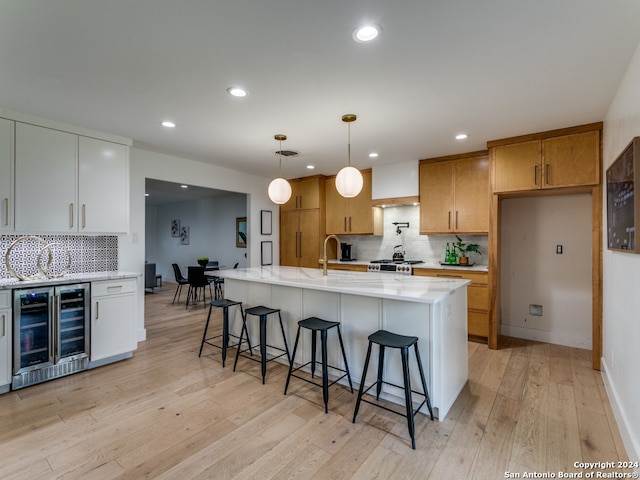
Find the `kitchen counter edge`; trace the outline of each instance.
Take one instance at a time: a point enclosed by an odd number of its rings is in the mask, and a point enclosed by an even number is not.
[[[26,280],[22,281],[15,278],[6,278],[0,279],[0,290],[23,288],[28,288],[53,285],[62,285],[66,284],[90,282],[131,278],[137,278],[143,275],[140,273],[121,271],[107,271],[103,272],[96,272],[88,273],[70,274],[57,278],[40,278],[32,280]]]

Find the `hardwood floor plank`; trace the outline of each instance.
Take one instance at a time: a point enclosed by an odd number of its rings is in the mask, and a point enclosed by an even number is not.
[[[547,438],[546,469],[550,471],[560,471],[571,472],[575,470],[573,466],[574,462],[582,460],[578,422],[574,392],[570,384],[549,382],[549,396],[547,426]]]

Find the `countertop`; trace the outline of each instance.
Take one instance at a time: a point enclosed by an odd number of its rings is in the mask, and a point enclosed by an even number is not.
[[[0,290],[3,289],[29,288],[34,287],[59,285],[75,283],[99,281],[141,277],[143,275],[139,273],[120,271],[107,271],[103,272],[82,273],[72,274],[68,274],[59,278],[40,278],[32,280],[21,281],[16,278],[6,278],[0,279]]]
[[[488,272],[488,265],[474,265],[470,267],[459,266],[453,265],[441,265],[438,263],[430,263],[425,262],[421,263],[412,265],[413,268],[438,269],[449,269],[454,270],[473,271],[477,271]],[[333,260],[329,259],[328,262],[329,264],[352,265],[367,265],[372,262],[366,260],[342,261],[338,260]]]
[[[402,274],[329,270],[327,276],[323,276],[321,269],[274,266],[239,269],[220,270],[218,275],[225,278],[277,285],[319,290],[341,293],[423,303],[437,303],[461,288],[469,284],[469,280],[442,278],[407,276]]]

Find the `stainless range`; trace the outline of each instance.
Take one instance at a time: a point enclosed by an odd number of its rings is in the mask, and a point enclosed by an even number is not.
[[[367,266],[367,272],[376,272],[397,273],[407,275],[412,275],[413,268],[412,265],[423,263],[421,260],[399,260],[384,259],[380,260],[372,260]]]

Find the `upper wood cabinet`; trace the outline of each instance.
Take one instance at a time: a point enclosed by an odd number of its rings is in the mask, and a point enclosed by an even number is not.
[[[591,130],[561,135],[557,131],[531,135],[529,139],[521,141],[517,139],[489,142],[490,153],[494,166],[493,170],[494,174],[493,192],[498,193],[595,185],[600,184],[600,129],[593,130],[593,125],[585,126]]]
[[[292,190],[292,196],[288,202],[280,206],[280,210],[283,211],[320,208],[322,202],[324,185],[324,177],[318,176],[308,177],[298,179],[289,180]]]
[[[489,229],[489,163],[487,151],[420,161],[420,234],[461,233],[487,233]]]
[[[372,207],[372,170],[361,171],[364,182],[362,191],[355,198],[344,198],[338,192],[335,186],[335,176],[328,177],[326,183],[326,234],[377,235],[382,235],[382,213],[380,207]]]

